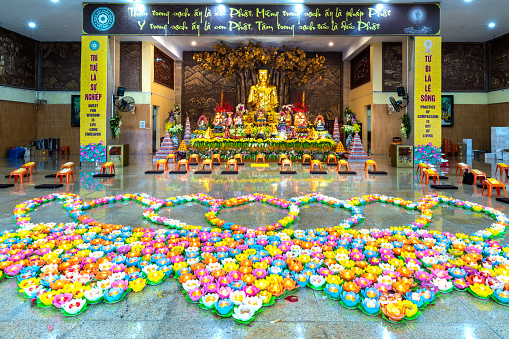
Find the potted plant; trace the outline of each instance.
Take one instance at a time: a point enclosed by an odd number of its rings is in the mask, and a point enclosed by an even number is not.
[[[167,133],[171,135],[172,142],[176,150],[179,146],[179,143],[177,135],[178,133],[182,132],[183,128],[182,124],[177,124],[177,118],[180,114],[181,112],[179,106],[175,104],[174,106],[174,110],[168,112],[168,117],[165,121],[165,129]]]

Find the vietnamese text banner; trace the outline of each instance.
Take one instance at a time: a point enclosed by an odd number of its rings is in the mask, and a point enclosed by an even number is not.
[[[80,125],[80,162],[104,162],[106,159],[106,118],[107,96],[107,68],[108,36],[82,36],[81,72]]]
[[[113,4],[83,3],[83,34],[134,35],[176,35],[199,36],[254,36],[342,36],[405,35],[440,35],[440,5],[436,3],[410,4],[369,4],[319,5],[301,4],[279,5],[247,5],[219,4],[202,5],[170,4]]]
[[[416,147],[423,146],[431,146],[439,151],[441,147],[441,37],[415,37],[415,95],[414,99],[415,107],[415,143]]]

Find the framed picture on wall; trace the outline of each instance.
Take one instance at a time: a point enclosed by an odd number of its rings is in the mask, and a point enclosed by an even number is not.
[[[454,123],[454,96],[450,95],[442,95],[441,110],[441,123],[442,127],[453,127]]]
[[[80,125],[80,95],[72,95],[71,98],[71,127],[79,127]]]

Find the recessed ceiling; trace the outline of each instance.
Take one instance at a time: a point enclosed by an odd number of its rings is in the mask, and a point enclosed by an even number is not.
[[[82,3],[78,0],[60,0],[56,2],[49,0],[25,0],[21,1],[3,1],[0,17],[0,26],[33,38],[40,41],[76,41],[81,39]],[[444,42],[486,41],[509,32],[509,0],[504,0],[441,0],[442,16],[441,31]],[[297,37],[293,38],[283,37],[254,37],[253,40],[277,46],[286,45],[290,47],[300,46],[303,50],[324,51],[349,51],[352,45],[360,45],[359,40],[366,41],[366,39],[353,37]],[[122,37],[121,40],[151,40],[164,47],[179,59],[183,50],[210,50],[213,45],[222,40],[235,43],[241,40],[246,41],[250,38],[222,37]],[[203,0],[172,1],[168,0],[152,0],[145,3],[203,3]],[[338,0],[311,0],[303,2],[309,4],[337,4]],[[252,4],[251,0],[238,0],[234,1],[224,0],[221,3]],[[340,3],[375,3],[378,1],[355,1],[347,0]],[[255,0],[260,4],[273,4],[275,0]],[[297,0],[280,0],[276,3],[296,4]],[[408,3],[413,1],[395,0],[390,0],[389,3]],[[36,23],[37,27],[33,29],[27,26],[30,21]],[[489,22],[496,22],[496,27],[491,29],[487,26]],[[394,37],[384,37],[383,41],[394,40]],[[93,0],[87,2],[108,2],[99,0]],[[196,46],[190,45],[193,40],[197,42]],[[435,1],[423,0],[418,2],[437,2]],[[333,47],[329,46],[330,41],[334,42]],[[113,3],[130,1],[111,1]]]

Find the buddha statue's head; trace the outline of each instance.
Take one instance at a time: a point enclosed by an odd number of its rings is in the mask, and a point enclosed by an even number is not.
[[[257,78],[259,83],[264,83],[264,84],[268,82],[269,80],[269,69],[267,68],[259,68]]]

